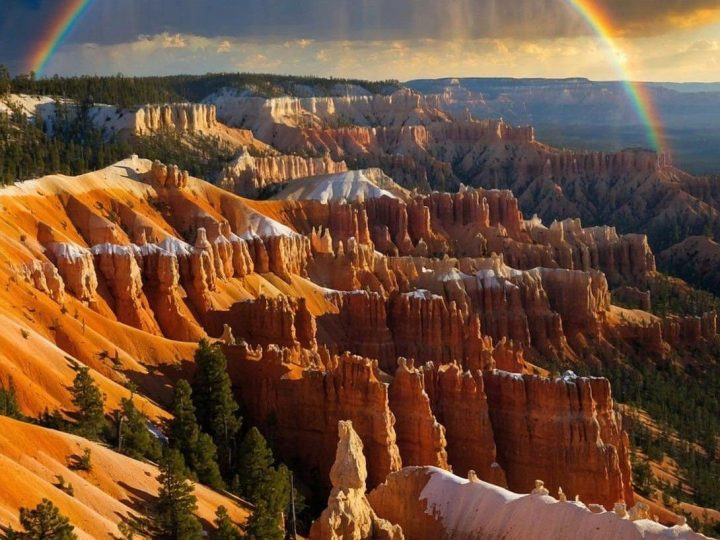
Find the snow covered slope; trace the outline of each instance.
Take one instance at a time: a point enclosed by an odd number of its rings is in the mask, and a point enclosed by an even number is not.
[[[365,200],[371,198],[379,198],[385,196],[393,198],[403,198],[408,194],[379,169],[364,169],[311,177],[291,181],[285,188],[272,198],[276,200],[316,200],[324,203],[331,201],[344,199],[348,201]]]
[[[592,504],[590,508],[578,501],[559,501],[550,496],[539,494],[522,495],[476,479],[463,479],[437,467],[408,467],[389,476],[386,482],[369,495],[371,505],[379,516],[401,526],[406,538],[421,540],[429,539],[482,540],[657,540],[666,539],[699,540],[708,538],[694,532],[686,525],[666,527],[650,519],[644,519],[642,508],[633,509],[622,518],[624,507],[618,509],[619,513],[606,511]]]

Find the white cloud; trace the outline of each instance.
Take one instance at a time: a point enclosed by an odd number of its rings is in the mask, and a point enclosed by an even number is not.
[[[162,42],[164,48],[187,48],[187,41],[185,37],[179,33],[173,34],[164,33]]]
[[[605,44],[592,36],[533,40],[505,39],[437,39],[356,41],[270,40],[246,40],[163,33],[151,36],[140,36],[132,42],[110,45],[87,44],[65,47],[55,56],[48,72],[78,73],[87,72],[140,74],[205,73],[211,71],[241,71],[274,72],[374,79],[394,78],[403,79],[458,76],[567,77],[582,76],[598,80],[617,79],[619,71],[618,62],[626,63],[623,68],[637,80],[706,80],[717,78],[716,71],[706,69],[720,61],[720,42],[716,33],[694,35],[694,41],[683,35],[677,40],[654,38],[616,40],[616,50],[609,52]]]

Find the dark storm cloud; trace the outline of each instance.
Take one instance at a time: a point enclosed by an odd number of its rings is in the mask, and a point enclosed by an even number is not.
[[[318,40],[378,40],[475,38],[479,37],[532,39],[544,37],[569,36],[586,33],[587,28],[564,0],[96,0],[68,38],[68,43],[86,43],[111,44],[129,42],[140,36],[168,32],[213,37],[224,36],[242,39],[260,39],[279,40],[306,38]],[[0,62],[8,64],[15,72],[23,67],[23,61],[33,44],[43,33],[65,0],[0,0]],[[685,21],[692,26],[703,9],[718,9],[718,0],[602,0],[615,22],[618,33],[658,33]]]

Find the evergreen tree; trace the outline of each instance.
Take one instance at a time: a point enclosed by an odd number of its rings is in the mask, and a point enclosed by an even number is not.
[[[196,419],[195,410],[192,400],[192,390],[188,382],[181,379],[176,386],[172,410],[173,416],[169,430],[171,445],[179,450],[191,468],[196,474],[199,481],[215,489],[223,489],[224,485],[217,462],[217,448],[209,435],[201,432]]]
[[[159,537],[176,540],[187,540],[198,539],[202,537],[202,526],[194,514],[197,509],[197,501],[193,493],[194,488],[186,478],[185,471],[185,465],[181,454],[175,449],[168,449],[164,454],[160,463],[160,473],[158,480],[161,485],[158,497],[157,505],[156,524],[158,529]]]
[[[224,489],[225,485],[218,465],[217,448],[211,437],[205,433],[200,433],[192,457],[192,467],[196,474],[200,482],[214,489],[219,490]]]
[[[169,426],[169,436],[171,445],[179,450],[187,462],[191,461],[191,457],[195,449],[200,429],[198,425],[193,402],[192,390],[189,384],[186,380],[182,379],[177,382],[174,392],[174,397],[171,411],[173,416]]]
[[[89,372],[89,368],[80,365],[71,390],[72,396],[72,403],[78,408],[76,429],[78,433],[87,438],[92,439],[98,439],[106,424],[103,410],[104,408],[104,399],[102,394]]]
[[[242,534],[236,525],[231,520],[227,510],[223,505],[217,508],[215,523],[216,529],[209,534],[210,540],[239,540],[242,538]]]
[[[12,377],[10,378],[7,386],[0,380],[0,415],[8,416],[9,417],[19,419],[22,417],[17,401],[15,388]]]
[[[255,508],[245,528],[246,537],[260,539],[282,539],[284,534],[280,527],[282,515],[289,503],[290,497],[289,473],[284,466],[277,470],[273,467],[274,459],[272,453],[265,440],[257,428],[253,427],[248,432],[243,439],[238,452],[238,467],[237,486],[238,494],[245,498],[254,504]]]
[[[260,500],[255,505],[252,513],[243,529],[245,538],[249,540],[283,540],[285,533],[280,527],[281,521],[281,516],[272,510],[271,506],[266,500]]]
[[[257,428],[253,427],[245,435],[238,450],[238,486],[239,494],[254,504],[267,495],[267,484],[268,472],[273,470],[274,459],[271,451],[262,435]]]
[[[12,532],[7,536],[12,539],[33,540],[73,540],[77,539],[74,528],[69,522],[68,518],[62,515],[57,507],[49,500],[44,498],[34,509],[24,508],[20,508],[20,522],[25,532]]]
[[[233,460],[233,448],[235,441],[235,437],[240,428],[240,420],[237,415],[238,405],[233,396],[230,378],[227,372],[227,360],[218,346],[211,346],[207,340],[202,340],[195,355],[196,371],[193,388],[193,400],[196,410],[198,422],[202,430],[210,435],[217,447],[220,465],[226,474],[230,472]]]
[[[123,453],[136,459],[147,458],[153,460],[158,459],[161,453],[160,446],[158,442],[148,429],[147,425],[148,421],[147,417],[135,406],[132,396],[130,399],[123,398],[120,404],[121,424],[119,445]]]
[[[10,76],[9,71],[5,65],[0,64],[0,97],[4,96],[10,92],[11,88],[11,80]]]

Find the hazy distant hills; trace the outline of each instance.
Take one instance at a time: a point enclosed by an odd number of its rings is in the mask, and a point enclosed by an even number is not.
[[[581,78],[558,79],[465,78],[459,79],[449,79],[417,80],[406,82],[407,86],[434,98],[433,104],[443,109],[457,114],[467,111],[477,118],[502,118],[512,124],[531,124],[535,126],[538,138],[550,144],[578,149],[615,150],[649,144],[646,129],[639,121],[622,83],[616,82],[596,82]],[[720,168],[720,83],[649,83],[649,88],[664,126],[676,165],[693,173],[717,172]]]

